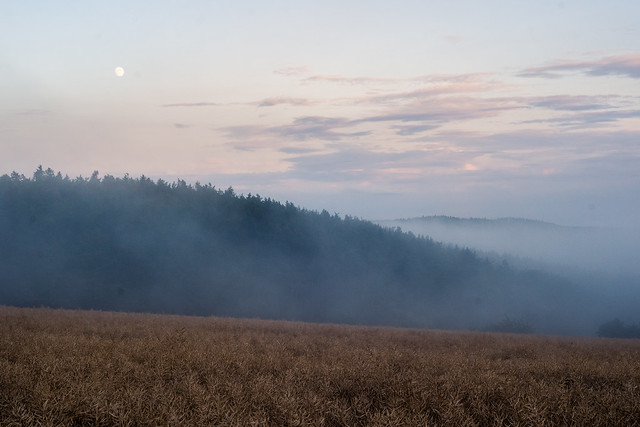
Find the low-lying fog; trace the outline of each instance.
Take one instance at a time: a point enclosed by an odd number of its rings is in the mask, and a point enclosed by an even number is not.
[[[385,227],[400,227],[417,235],[429,236],[434,240],[469,248],[499,256],[503,256],[530,266],[545,266],[550,269],[569,269],[573,271],[589,273],[599,272],[622,276],[640,276],[640,228],[569,227],[531,220],[506,218],[502,219],[466,219],[450,217],[435,216],[397,220],[374,221]]]
[[[640,296],[640,228],[571,227],[531,220],[507,218],[499,219],[483,219],[434,216],[407,219],[374,221],[384,227],[399,227],[403,230],[418,235],[428,236],[434,240],[475,250],[478,254],[499,262],[505,261],[513,268],[542,270],[567,278],[581,288],[586,296],[599,303],[584,309],[597,318],[617,317],[627,322],[640,322],[639,304]]]
[[[637,303],[640,299],[637,232],[613,229],[564,227],[533,221],[509,219],[489,220],[434,217],[400,221],[383,221],[379,224],[429,236],[442,244],[378,226],[367,221],[307,210],[256,196],[239,196],[231,189],[221,191],[212,186],[156,183],[143,176],[137,179],[108,177],[72,180],[39,167],[32,180],[17,174],[0,176],[0,255],[0,304],[281,319],[427,328],[520,331],[572,335],[592,335],[614,318],[633,325],[640,321]],[[473,248],[475,252],[457,249],[453,245]]]

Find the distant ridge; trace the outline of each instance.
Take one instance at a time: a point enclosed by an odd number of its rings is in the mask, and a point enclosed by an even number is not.
[[[414,222],[437,223],[464,226],[468,225],[473,226],[483,225],[488,226],[504,226],[509,225],[548,228],[563,228],[567,229],[578,228],[591,228],[589,227],[581,227],[565,226],[539,220],[515,217],[503,217],[494,219],[473,217],[465,218],[442,215],[427,216],[404,218],[392,220],[386,220],[374,221],[382,225],[387,221],[402,222]]]
[[[532,219],[512,217],[504,217],[495,219],[479,218],[464,218],[442,215],[434,215],[392,220],[374,221],[379,225],[393,229],[398,228],[416,235],[429,237],[435,241],[507,257],[515,257],[528,260],[527,265],[545,269],[550,268],[557,272],[557,267],[566,267],[592,272],[599,271],[638,277],[640,270],[636,259],[640,237],[640,230],[595,226],[568,226]]]

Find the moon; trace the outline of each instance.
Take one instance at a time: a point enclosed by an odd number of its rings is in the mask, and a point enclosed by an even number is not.
[[[117,77],[123,77],[125,73],[125,71],[123,67],[118,66],[118,67],[115,68],[114,72]]]

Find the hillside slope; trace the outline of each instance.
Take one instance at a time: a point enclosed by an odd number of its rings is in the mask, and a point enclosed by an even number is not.
[[[637,262],[637,254],[640,249],[640,229],[604,227],[575,227],[519,218],[500,218],[496,219],[474,218],[463,218],[444,216],[424,216],[414,218],[376,221],[377,224],[387,227],[401,227],[404,231],[427,236],[435,240],[478,250],[526,258],[550,265],[554,265],[590,271],[599,271],[637,277],[640,273],[640,266]]]
[[[15,173],[0,177],[0,303],[16,305],[254,317],[330,322],[449,328],[480,328],[508,317],[530,321],[538,332],[592,333],[600,320],[586,309],[594,304],[571,283],[538,271],[514,271],[504,265],[494,265],[469,250],[457,249],[358,219],[314,212],[253,195],[236,195],[231,188],[223,192],[210,185],[189,186],[183,181],[171,184],[146,178],[115,178],[111,176],[71,179],[40,167],[31,179]]]

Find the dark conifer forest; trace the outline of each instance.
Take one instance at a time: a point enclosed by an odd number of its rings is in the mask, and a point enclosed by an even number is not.
[[[535,270],[514,270],[505,263],[493,263],[470,250],[444,245],[424,237],[381,226],[353,217],[309,210],[256,195],[238,195],[231,188],[222,191],[214,186],[140,178],[104,176],[70,178],[40,167],[31,178],[15,173],[0,177],[0,304],[15,305],[301,320],[307,321],[420,327],[484,329],[507,318],[528,324],[537,332],[568,333],[590,333],[600,319],[593,317],[586,308],[595,303],[590,295],[565,279]]]

